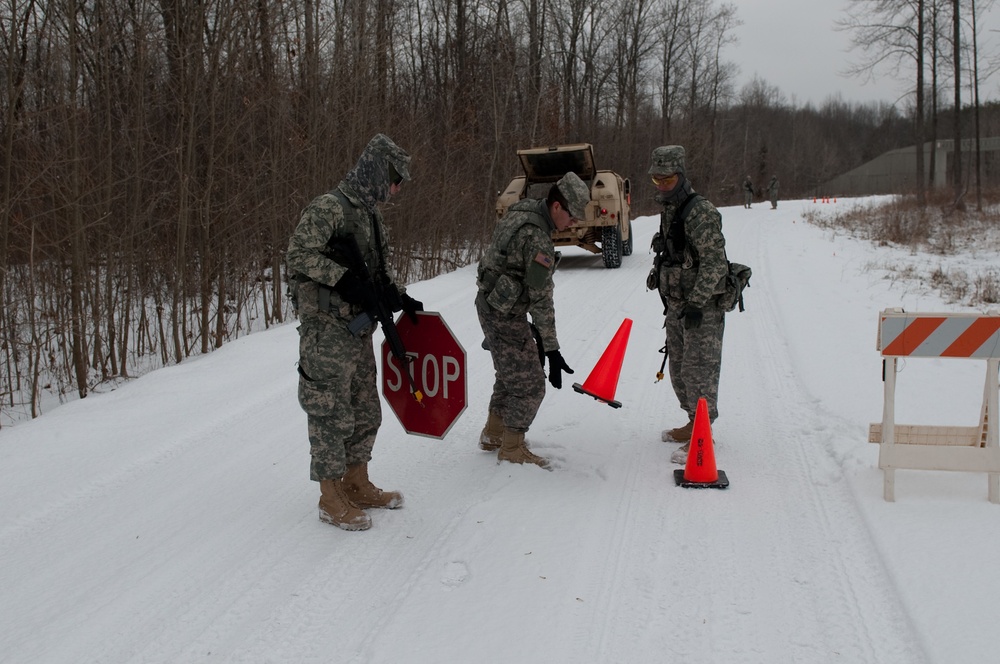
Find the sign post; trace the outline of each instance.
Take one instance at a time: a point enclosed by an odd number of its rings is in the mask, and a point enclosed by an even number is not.
[[[395,324],[410,361],[408,365],[415,385],[423,394],[423,402],[418,402],[410,392],[410,385],[397,358],[392,355],[386,342],[381,347],[382,369],[382,394],[406,432],[410,434],[442,439],[465,410],[467,403],[466,353],[438,312],[417,312],[418,323],[414,324],[408,316],[401,314]]]

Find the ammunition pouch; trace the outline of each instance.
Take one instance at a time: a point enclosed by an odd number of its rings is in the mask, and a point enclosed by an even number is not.
[[[505,314],[510,313],[515,305],[520,300],[523,290],[523,285],[518,282],[507,274],[503,274],[498,278],[492,291],[486,296],[486,301],[494,310]]]
[[[298,315],[300,301],[299,294],[299,288],[301,284],[311,281],[308,277],[296,272],[287,276],[286,283],[286,295],[292,304],[293,310]]]

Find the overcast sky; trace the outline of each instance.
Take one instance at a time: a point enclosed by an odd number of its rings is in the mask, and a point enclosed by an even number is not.
[[[730,57],[739,64],[738,87],[751,80],[756,73],[768,83],[779,88],[789,102],[804,105],[807,101],[819,106],[829,97],[839,93],[845,101],[865,102],[876,101],[896,102],[905,88],[904,83],[884,76],[871,83],[841,74],[859,54],[849,52],[851,35],[835,29],[837,21],[845,16],[844,11],[849,4],[846,0],[740,0],[736,3],[742,24],[736,32],[740,42],[730,49]]]

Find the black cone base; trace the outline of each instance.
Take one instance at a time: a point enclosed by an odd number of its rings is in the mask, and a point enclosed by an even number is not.
[[[612,400],[610,401],[604,398],[586,390],[578,383],[574,383],[573,388],[576,392],[590,396],[609,405],[614,408],[621,408],[622,404],[620,402]]]
[[[729,481],[724,471],[718,469],[718,479],[714,482],[698,482],[688,481],[684,479],[685,469],[674,469],[674,477],[676,485],[687,488],[713,488],[724,489],[729,486]]]

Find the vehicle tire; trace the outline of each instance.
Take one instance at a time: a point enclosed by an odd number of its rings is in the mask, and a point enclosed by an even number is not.
[[[621,235],[618,226],[607,226],[603,228],[602,239],[602,251],[605,267],[611,269],[617,268],[621,266],[622,258],[622,244]]]
[[[628,240],[623,243],[622,254],[624,256],[628,256],[632,255],[633,251],[633,232],[631,219],[628,223]]]

